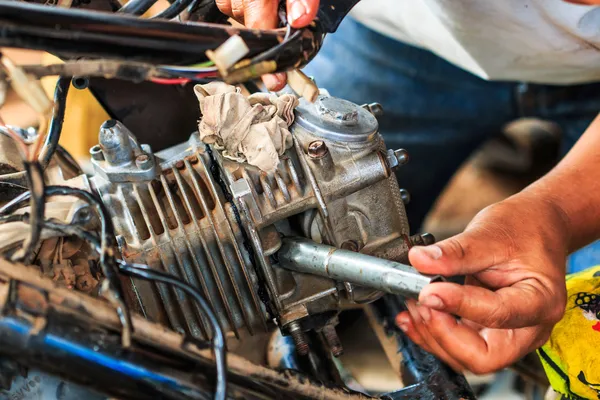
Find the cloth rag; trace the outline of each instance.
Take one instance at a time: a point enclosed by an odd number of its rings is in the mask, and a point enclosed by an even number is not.
[[[565,314],[559,323],[555,326],[547,343],[539,349],[538,353],[553,389],[568,399],[574,400],[585,399],[600,399],[600,368],[598,368],[600,343],[600,265],[574,274],[568,275],[566,280],[567,292],[567,304]]]
[[[240,162],[246,162],[268,173],[274,172],[279,164],[279,158],[294,143],[288,127],[294,122],[294,109],[299,103],[295,96],[288,94],[279,95],[268,93],[257,93],[246,97],[234,86],[221,82],[213,82],[195,86],[194,90],[199,102],[202,115],[199,125],[200,139],[205,143],[214,145],[226,158]]]

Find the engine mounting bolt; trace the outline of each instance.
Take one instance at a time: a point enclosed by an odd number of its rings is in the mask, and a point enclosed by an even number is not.
[[[143,169],[147,169],[151,167],[152,165],[152,161],[151,157],[147,154],[141,154],[136,157],[136,164],[138,168]]]
[[[191,164],[195,164],[199,161],[197,156],[191,156],[189,160]]]
[[[357,242],[353,240],[347,240],[341,244],[341,248],[345,250],[354,251],[352,252],[357,252],[359,251],[359,247]]]
[[[184,162],[181,160],[180,160],[176,162],[175,167],[176,169],[181,170],[184,168]]]
[[[411,200],[411,196],[407,189],[400,189],[400,195],[402,200],[405,205],[409,204]]]
[[[322,330],[323,335],[327,344],[331,351],[334,357],[338,357],[342,355],[344,350],[335,328],[332,324],[327,324]]]
[[[296,347],[296,349],[299,355],[304,356],[308,354],[309,348],[306,336],[297,322],[291,322],[288,329]]]
[[[328,151],[328,149],[324,141],[320,140],[316,140],[316,141],[311,142],[308,147],[308,156],[314,159],[318,159],[322,158],[327,155]]]

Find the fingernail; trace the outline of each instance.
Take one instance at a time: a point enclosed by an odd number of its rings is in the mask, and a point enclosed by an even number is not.
[[[442,300],[437,296],[433,295],[429,295],[420,300],[419,303],[424,306],[438,310],[440,310],[444,308],[444,304]]]
[[[302,17],[307,14],[307,10],[306,7],[301,0],[297,0],[292,3],[290,7],[289,14],[289,21],[290,23],[294,23],[294,22]]]
[[[404,332],[407,332],[408,330],[408,325],[404,323],[399,323],[397,324],[400,329]]]
[[[435,245],[428,245],[430,246],[417,247],[416,249],[423,254],[428,257],[434,260],[439,260],[442,256],[442,250],[439,246]]]
[[[418,306],[417,309],[419,313],[419,314],[424,321],[427,322],[431,320],[431,312],[429,308],[427,307],[422,306]]]
[[[277,75],[264,75],[262,78],[263,81],[268,90],[273,90],[277,88],[281,85],[281,82]]]

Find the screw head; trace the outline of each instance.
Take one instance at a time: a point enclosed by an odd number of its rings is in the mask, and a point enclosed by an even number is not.
[[[328,153],[328,149],[324,141],[322,140],[317,140],[312,142],[311,142],[308,147],[308,153],[309,157],[316,159],[323,158]]]
[[[141,154],[136,157],[136,164],[138,168],[143,169],[147,169],[151,167],[153,163],[151,157],[147,154]]]
[[[181,160],[180,160],[175,163],[175,168],[179,169],[177,170],[182,170],[184,167],[184,162]]]

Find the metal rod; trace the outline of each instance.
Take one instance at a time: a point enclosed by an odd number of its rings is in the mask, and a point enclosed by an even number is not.
[[[330,278],[339,281],[348,282],[394,294],[417,296],[423,288],[431,282],[444,280],[441,276],[427,276],[421,274],[411,266],[354,252],[316,243],[303,239],[288,239],[283,239],[283,244],[279,252],[279,265],[284,268],[298,272],[308,273]]]

